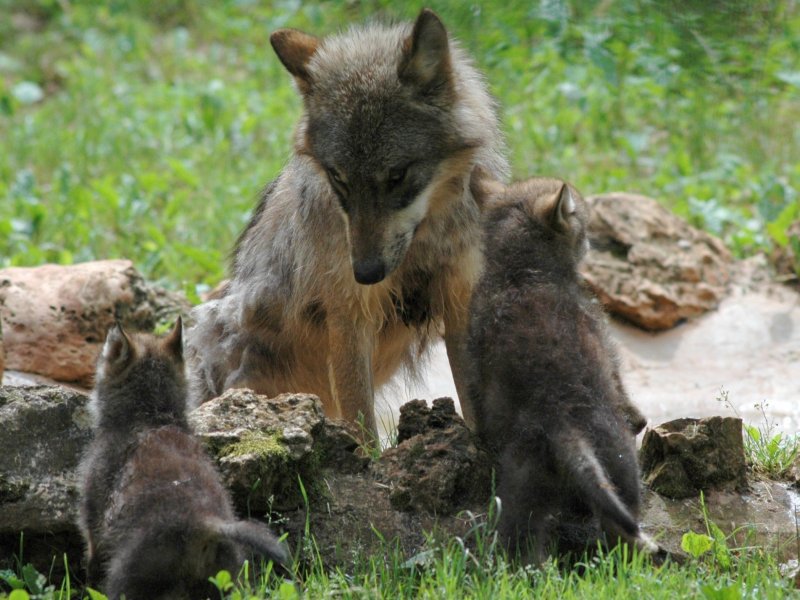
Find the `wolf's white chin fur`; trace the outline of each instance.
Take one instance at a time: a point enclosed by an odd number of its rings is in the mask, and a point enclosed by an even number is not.
[[[435,177],[422,192],[406,207],[396,212],[390,224],[386,230],[384,241],[384,254],[383,258],[388,274],[392,272],[403,260],[411,244],[415,230],[427,215],[432,194],[438,183]],[[402,248],[395,248],[393,242],[401,238],[404,242]],[[390,255],[385,254],[387,250],[395,250],[394,254]]]

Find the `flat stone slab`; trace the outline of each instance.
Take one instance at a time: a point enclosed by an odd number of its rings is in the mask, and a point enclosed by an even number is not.
[[[716,524],[725,534],[731,536],[727,543],[729,548],[753,546],[762,546],[775,554],[778,560],[796,556],[796,521],[800,507],[800,495],[794,486],[782,482],[751,480],[747,489],[741,492],[730,490],[709,490],[704,493],[705,510],[709,520]],[[670,499],[648,490],[644,498],[642,516],[643,529],[671,551],[679,550],[682,536],[689,531],[707,534],[704,510],[699,497],[679,500]]]

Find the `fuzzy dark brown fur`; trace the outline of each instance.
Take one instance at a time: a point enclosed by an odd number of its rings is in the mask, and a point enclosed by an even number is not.
[[[640,483],[633,433],[643,419],[624,393],[600,308],[578,279],[577,266],[588,246],[586,236],[587,209],[577,190],[557,180],[539,178],[505,187],[490,183],[485,189],[485,270],[472,298],[468,350],[474,369],[469,388],[481,437],[497,453],[498,494],[502,507],[498,530],[510,548],[540,562],[553,544],[560,550],[581,550],[602,535],[624,539],[652,552],[655,546],[638,530]]]
[[[262,523],[236,520],[230,497],[200,442],[191,435],[186,418],[186,391],[179,320],[171,334],[160,340],[150,335],[128,335],[118,326],[111,330],[98,363],[98,373],[92,403],[96,419],[95,436],[82,462],[81,527],[87,544],[88,582],[116,600],[124,593],[128,600],[198,598],[217,593],[207,580],[222,568],[236,574],[249,549],[283,565],[289,560],[285,549]]]

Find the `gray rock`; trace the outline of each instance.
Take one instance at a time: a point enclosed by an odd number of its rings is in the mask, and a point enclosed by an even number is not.
[[[640,456],[645,482],[655,492],[673,499],[696,497],[701,490],[706,490],[726,484],[743,487],[745,482],[746,468],[742,432],[742,422],[740,418],[718,416],[699,419],[686,418],[671,421],[647,430],[642,441]]]
[[[203,404],[191,413],[190,420],[198,436],[203,439],[217,460],[225,485],[230,489],[239,510],[260,513],[298,508],[305,502],[299,481],[303,482],[306,494],[317,492],[315,484],[320,478],[321,469],[332,465],[347,471],[356,472],[366,466],[366,459],[356,455],[357,445],[354,435],[341,424],[329,424],[325,419],[319,399],[311,394],[284,394],[271,399],[246,389],[232,389],[217,398]]]
[[[630,193],[610,193],[586,198],[593,212],[588,230],[592,248],[582,267],[582,273],[609,312],[647,330],[663,330],[715,308],[726,294],[731,275],[732,256],[720,240],[691,226],[650,198]]]
[[[26,388],[0,387],[0,553],[0,557],[9,558],[19,550],[20,532],[24,532],[24,549],[27,559],[36,560],[38,554],[45,551],[48,565],[52,556],[49,545],[55,543],[77,550],[71,558],[76,561],[80,559],[80,537],[76,526],[78,489],[77,466],[84,448],[92,436],[90,419],[86,406],[89,399],[85,395],[56,386],[41,386]]]

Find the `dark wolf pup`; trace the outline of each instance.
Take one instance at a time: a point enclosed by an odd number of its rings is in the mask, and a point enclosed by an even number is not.
[[[117,325],[110,331],[98,362],[96,385],[91,403],[96,421],[94,438],[81,464],[82,480],[80,526],[87,544],[89,584],[100,588],[113,600],[124,594],[128,600],[198,598],[216,593],[207,580],[223,568],[236,573],[246,556],[246,551],[253,551],[280,564],[289,564],[286,549],[263,524],[235,519],[230,498],[201,444],[190,433],[186,415],[186,390],[182,352],[182,327],[180,318],[171,333],[161,340],[145,334],[129,335]]]
[[[272,33],[271,43],[283,65],[293,75],[305,108],[296,132],[293,156],[274,182],[268,186],[235,248],[232,278],[216,298],[196,309],[197,324],[189,333],[192,399],[200,403],[232,387],[248,387],[268,395],[291,391],[308,391],[320,395],[327,414],[353,421],[361,414],[368,428],[374,430],[373,392],[404,364],[411,366],[420,358],[429,336],[443,333],[457,385],[460,389],[469,297],[479,271],[479,210],[469,188],[470,174],[477,165],[496,179],[504,179],[508,171],[493,102],[480,75],[434,13],[423,9],[415,22],[386,26],[373,24],[321,39],[289,28]],[[461,405],[468,423],[473,421],[469,405]]]
[[[651,553],[658,549],[639,529],[640,480],[633,435],[643,419],[623,391],[613,348],[609,342],[601,310],[581,282],[576,269],[588,246],[586,237],[587,207],[576,189],[558,180],[536,178],[507,187],[485,182],[485,269],[472,297],[468,347],[473,372],[469,387],[480,435],[497,454],[498,495],[502,506],[498,530],[512,552],[518,551],[540,563],[554,543],[562,550],[582,550],[604,534],[611,543],[619,538]]]

